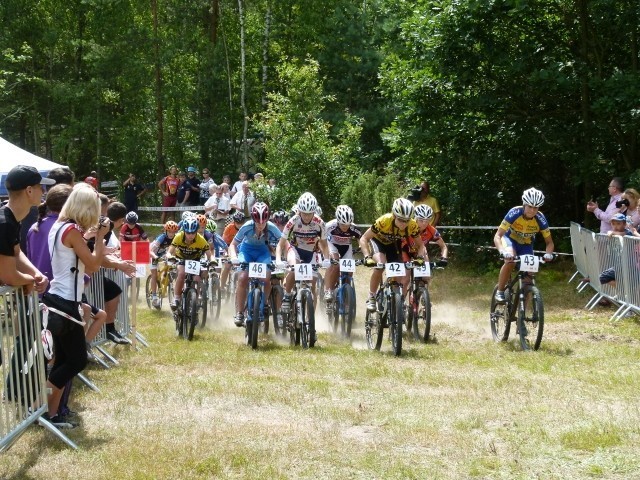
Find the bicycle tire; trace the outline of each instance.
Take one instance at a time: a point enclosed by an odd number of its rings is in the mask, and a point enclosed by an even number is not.
[[[209,293],[209,281],[203,281],[201,285],[201,299],[202,319],[200,323],[200,329],[204,329],[207,319],[209,303],[208,295]]]
[[[505,342],[509,339],[511,321],[509,312],[510,308],[510,291],[506,288],[505,293],[506,302],[502,304],[496,303],[495,296],[499,286],[495,285],[491,299],[490,324],[493,339],[497,342]]]
[[[347,284],[343,286],[341,308],[342,309],[341,330],[342,335],[346,338],[350,338],[353,322],[355,318],[356,305],[354,288],[351,285]]]
[[[253,350],[257,349],[258,343],[258,337],[260,318],[260,307],[262,291],[258,288],[254,288],[251,293],[251,312],[250,321],[245,322],[246,328],[247,343]]]
[[[400,356],[402,351],[402,329],[404,321],[402,294],[396,291],[391,298],[391,303],[389,323],[390,334],[393,352],[395,356]]]
[[[150,310],[152,307],[152,302],[151,283],[152,275],[156,274],[153,270],[151,274],[147,276],[145,288],[145,292],[147,305]]]
[[[221,296],[220,282],[219,277],[215,276],[210,279],[210,290],[209,299],[212,321],[217,322],[220,316],[221,306],[222,301]]]
[[[367,341],[367,345],[370,350],[380,350],[382,343],[384,328],[380,320],[380,313],[367,310],[365,318],[365,336]]]
[[[174,285],[173,279],[170,279],[167,288],[167,295],[169,302],[170,306],[173,303],[175,295],[173,284]]]
[[[183,330],[183,336],[186,332],[186,339],[190,341],[193,339],[195,328],[198,322],[198,316],[197,293],[192,287],[188,291],[185,303],[185,311],[183,314],[184,321]]]
[[[308,292],[304,291],[301,294],[301,304],[300,302],[301,309],[299,313],[301,319],[300,324],[300,344],[303,349],[309,349],[309,341],[308,318],[307,319],[308,311],[308,306],[309,300],[306,294]],[[312,298],[311,303],[312,305]]]
[[[518,331],[521,346],[523,350],[538,350],[542,339],[544,327],[544,308],[542,299],[538,288],[534,286],[526,286],[524,289],[524,306],[520,309]]]
[[[270,309],[272,321],[276,335],[282,337],[286,336],[287,331],[286,326],[286,320],[285,315],[281,314],[280,307],[284,293],[284,288],[280,285],[273,285],[270,294]]]
[[[416,314],[413,320],[413,333],[415,338],[420,341],[427,343],[429,339],[431,324],[431,305],[429,292],[427,288],[421,287],[416,290],[414,297],[414,301],[416,308]],[[409,310],[413,317],[413,305],[409,305]]]

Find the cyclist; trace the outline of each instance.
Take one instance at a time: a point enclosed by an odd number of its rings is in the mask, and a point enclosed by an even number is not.
[[[244,223],[244,215],[242,211],[238,211],[233,214],[231,223],[225,227],[222,237],[224,241],[229,246]],[[221,289],[225,291],[228,287],[228,280],[231,268],[231,263],[226,262],[224,265],[221,276]]]
[[[316,213],[318,205],[315,197],[310,192],[305,192],[300,196],[296,205],[297,214],[289,219],[282,232],[283,236],[276,247],[276,258],[279,262],[282,257],[282,253],[286,252],[286,258],[289,265],[300,263],[309,263],[313,262],[315,247],[319,246],[326,260],[323,264],[324,269],[330,265],[325,222]],[[288,313],[290,309],[291,293],[295,280],[294,272],[290,271],[287,275],[285,281],[285,292],[281,309],[283,313]],[[314,299],[314,306],[316,301],[315,281],[312,286]],[[287,240],[290,244],[287,248]]]
[[[215,257],[220,257],[221,255],[225,255],[229,245],[225,242],[221,236],[216,233],[217,225],[214,220],[209,218],[206,223],[205,232],[209,232],[211,236],[211,241],[209,242],[214,251]]]
[[[157,296],[157,265],[160,258],[164,257],[174,238],[179,229],[178,225],[173,221],[167,221],[164,226],[164,232],[154,239],[150,245],[151,267],[150,265],[151,276],[152,305],[157,308],[160,304],[160,300]]]
[[[432,208],[425,204],[420,204],[415,206],[414,212],[416,221],[419,227],[421,239],[425,246],[432,241],[436,243],[440,249],[440,253],[441,259],[438,265],[445,266],[448,262],[448,248],[437,229],[430,223],[434,214]],[[409,238],[403,241],[403,260],[408,261],[414,257],[416,253],[416,249],[415,244],[411,238]]]
[[[279,210],[272,214],[271,221],[282,231],[284,228],[289,219],[289,215],[283,210]]]
[[[199,225],[196,217],[190,217],[182,221],[182,230],[176,234],[168,251],[168,257],[174,256],[181,260],[200,260],[203,255],[206,255],[207,259],[211,261],[211,250],[209,245],[202,235],[197,232]],[[182,262],[178,265],[177,272],[177,277],[175,283],[175,297],[173,305],[171,305],[172,310],[175,310],[179,304],[183,289],[185,277],[185,268]],[[196,275],[195,280],[199,283],[200,277]]]
[[[374,266],[378,263],[397,262],[402,262],[402,251],[401,244],[404,239],[412,238],[416,248],[415,262],[420,263],[428,259],[425,246],[421,239],[418,224],[413,218],[414,208],[410,200],[403,198],[397,198],[392,204],[392,212],[381,216],[374,223],[360,238],[360,245],[362,252],[365,257],[364,262],[366,266]],[[368,311],[376,311],[375,293],[382,280],[382,270],[373,269],[370,280],[370,291],[366,304]],[[407,289],[407,276],[402,281],[404,294]]]
[[[327,223],[327,238],[330,258],[337,260],[342,258],[353,259],[353,251],[352,244],[354,239],[359,240],[363,233],[353,224],[354,216],[352,209],[346,205],[339,205],[336,209],[335,218]],[[324,297],[326,302],[331,302],[333,298],[333,291],[337,284],[339,273],[339,265],[332,265],[326,270],[325,281],[325,290]]]
[[[538,209],[544,204],[544,194],[533,187],[524,191],[522,197],[523,205],[512,208],[503,219],[494,237],[494,244],[504,259],[504,263],[499,273],[498,286],[495,297],[496,302],[505,303],[505,295],[504,290],[514,267],[513,257],[528,254],[533,254],[533,240],[539,231],[542,235],[546,244],[544,260],[549,261],[553,260],[554,245],[546,218]]]
[[[254,262],[266,264],[271,264],[271,257],[269,249],[269,244],[280,239],[283,235],[274,224],[269,221],[269,208],[264,202],[256,202],[251,209],[251,219],[242,226],[229,246],[229,256],[232,264]],[[243,311],[246,303],[248,284],[248,270],[238,271],[238,285],[236,291],[235,305],[236,311],[234,318],[235,325],[239,327],[243,326],[244,318]],[[267,270],[266,274],[264,291],[265,299],[269,298],[271,285],[270,278],[270,271]]]

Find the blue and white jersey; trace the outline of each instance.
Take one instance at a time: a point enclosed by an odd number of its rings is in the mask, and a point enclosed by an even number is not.
[[[269,221],[259,237],[256,234],[253,220],[250,220],[241,227],[234,238],[234,242],[239,245],[243,244],[252,247],[256,247],[267,246],[273,242],[277,243],[282,236],[282,233],[275,224]]]

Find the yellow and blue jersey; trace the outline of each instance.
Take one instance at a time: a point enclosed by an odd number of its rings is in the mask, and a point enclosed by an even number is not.
[[[544,215],[540,211],[531,219],[524,218],[524,206],[519,206],[511,209],[504,218],[499,227],[506,231],[506,236],[513,241],[521,245],[531,245],[537,233],[540,232],[545,239],[551,235],[548,223]]]

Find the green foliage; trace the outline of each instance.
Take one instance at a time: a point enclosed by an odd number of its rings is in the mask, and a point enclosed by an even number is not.
[[[380,176],[374,172],[369,172],[356,177],[343,188],[340,202],[349,206],[354,210],[355,223],[360,224],[371,224],[380,216],[391,211],[391,207],[394,200],[399,197],[404,196],[404,189],[398,176],[392,173]]]

